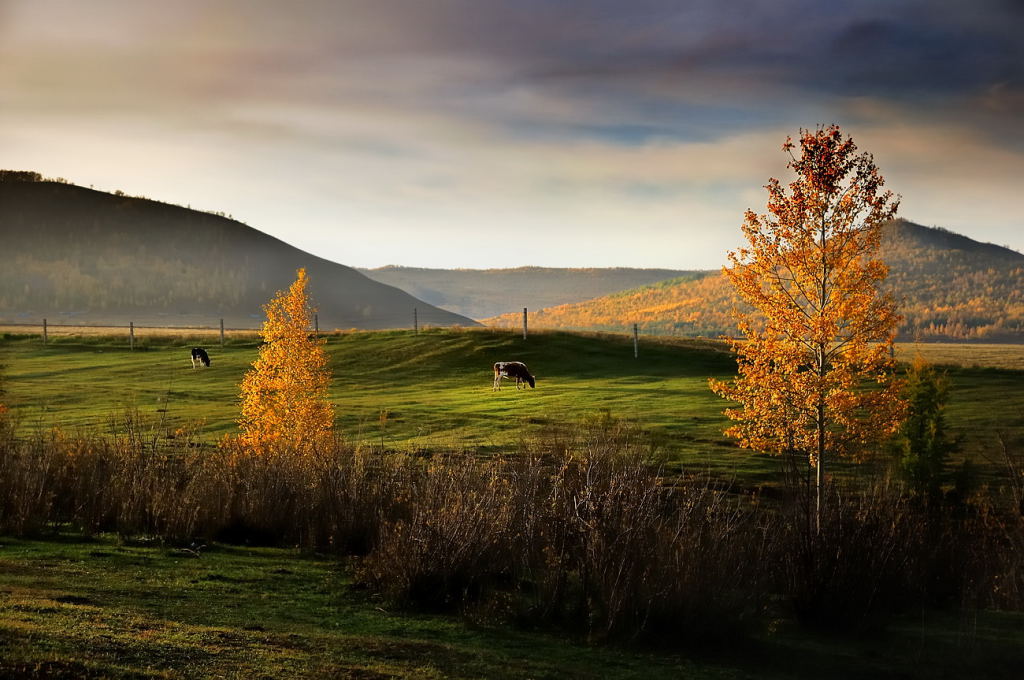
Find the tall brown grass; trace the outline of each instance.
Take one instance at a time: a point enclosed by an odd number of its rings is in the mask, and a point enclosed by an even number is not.
[[[1024,604],[1024,520],[1015,505],[990,492],[940,507],[918,501],[898,485],[884,480],[855,489],[834,484],[821,534],[810,531],[797,486],[771,502],[721,489],[702,478],[666,474],[642,433],[609,418],[547,433],[512,455],[486,458],[459,451],[429,457],[357,448],[338,441],[311,456],[247,455],[242,449],[204,447],[189,431],[156,432],[128,417],[116,436],[70,436],[56,430],[17,439],[9,425],[0,425],[0,534],[29,535],[69,529],[151,537],[173,543],[208,540],[293,546],[355,558],[355,578],[399,604],[563,628],[595,639],[726,640],[775,618],[793,615],[810,626],[860,629],[881,626],[892,613],[922,606],[1022,608]]]

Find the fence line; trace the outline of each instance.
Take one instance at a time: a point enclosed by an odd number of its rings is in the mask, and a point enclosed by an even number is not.
[[[259,332],[260,327],[251,327],[245,328],[224,326],[223,324],[210,326],[180,326],[140,325],[130,321],[122,324],[61,323],[48,322],[44,323],[22,322],[0,322],[0,329],[11,328],[42,328],[47,331],[60,328],[104,329],[117,330],[126,330],[132,327],[136,330],[163,330],[173,332],[177,331],[198,330],[216,333],[220,330],[227,332]]]
[[[47,317],[39,322],[0,322],[0,332],[16,329],[37,329],[43,344],[47,345],[58,329],[82,329],[87,334],[116,336],[126,332],[129,346],[134,349],[137,331],[158,331],[158,333],[143,333],[143,335],[161,335],[186,334],[192,332],[207,336],[219,337],[221,348],[225,345],[227,333],[256,334],[261,330],[259,325],[247,327],[226,327],[222,317],[210,325],[176,326],[154,325],[139,325],[131,321],[120,324],[68,323],[51,323]],[[541,333],[562,331],[601,335],[624,336],[631,341],[634,358],[639,358],[639,325],[633,322],[629,330],[578,329],[536,326],[529,329]],[[377,329],[365,329],[355,328],[337,329],[332,332],[362,332],[378,330],[389,331],[408,329],[415,334],[430,327],[419,322],[417,308],[412,308],[411,326],[407,317],[403,324]],[[523,340],[528,337],[528,309],[524,307],[521,328],[514,325],[482,326],[477,329],[522,334]],[[320,334],[319,317],[315,315],[310,332]],[[670,337],[689,337],[685,336],[663,335],[655,333],[652,337],[644,334],[645,338]],[[74,335],[73,331],[55,334],[62,335]],[[468,330],[478,327],[461,327]]]
[[[16,332],[22,328],[30,332],[37,328],[43,344],[47,345],[54,335],[73,335],[79,329],[93,335],[118,335],[127,332],[129,347],[134,348],[137,331],[158,331],[164,334],[177,334],[193,332],[199,332],[204,335],[219,336],[221,347],[225,344],[226,333],[259,333],[263,322],[247,327],[226,327],[222,317],[210,325],[141,325],[131,321],[120,323],[54,323],[45,318],[39,322],[0,322],[0,332],[7,331]],[[336,329],[336,331],[387,330],[399,330],[408,329],[418,334],[421,329],[425,330],[429,325],[420,323],[417,308],[413,308],[411,327],[407,317],[400,320],[396,318],[395,325],[377,329],[366,329],[354,327]],[[311,332],[320,335],[319,315],[314,313]],[[385,318],[379,317],[365,320],[378,323],[385,322]],[[73,329],[62,333],[59,329]]]

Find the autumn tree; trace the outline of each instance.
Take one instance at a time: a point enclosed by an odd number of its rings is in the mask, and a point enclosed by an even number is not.
[[[331,376],[324,348],[324,340],[311,335],[310,330],[313,312],[307,292],[308,279],[304,268],[299,268],[295,281],[286,292],[278,291],[273,299],[264,307],[266,318],[261,331],[263,342],[257,358],[241,383],[241,410],[239,443],[246,449],[255,452],[278,451],[308,456],[330,442],[335,414],[327,396]]]
[[[893,378],[891,351],[898,321],[893,298],[877,289],[889,270],[877,257],[884,223],[894,217],[899,201],[888,191],[882,191],[884,181],[870,154],[858,152],[853,141],[835,125],[800,132],[799,146],[789,137],[783,146],[796,177],[786,188],[774,177],[768,183],[767,215],[746,211],[743,232],[749,245],[728,254],[731,265],[724,270],[739,297],[754,310],[735,314],[744,338],[732,342],[738,363],[738,375],[731,381],[710,381],[714,392],[740,405],[725,412],[734,423],[726,432],[746,448],[774,453],[803,456],[815,471],[816,529],[820,533],[825,473],[829,460],[838,456],[859,456],[898,427],[903,409],[899,386]]]

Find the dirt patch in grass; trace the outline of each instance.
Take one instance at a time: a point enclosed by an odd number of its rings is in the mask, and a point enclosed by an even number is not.
[[[73,595],[65,595],[52,598],[57,602],[73,605],[91,605],[95,607],[96,603],[88,597]]]

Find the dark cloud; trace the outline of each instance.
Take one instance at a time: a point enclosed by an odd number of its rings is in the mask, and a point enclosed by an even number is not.
[[[875,95],[954,95],[974,93],[997,83],[1017,87],[1024,85],[1024,42],[1018,37],[1022,22],[1006,23],[1017,12],[986,12],[985,4],[1002,7],[1004,3],[970,3],[970,21],[947,5],[892,2],[876,5],[877,12],[864,11],[863,4],[847,11],[832,3],[802,8],[791,2],[789,9],[798,10],[788,16],[786,3],[773,4],[777,15],[771,18],[756,10],[738,18],[725,8],[702,15],[705,30],[677,34],[651,29],[644,44],[627,44],[614,38],[614,20],[605,27],[611,35],[604,47],[557,60],[550,55],[532,75],[540,80],[603,81],[613,84],[663,82],[680,85],[721,78],[726,90],[737,83],[760,92],[775,86],[798,87],[810,94]],[[786,27],[777,26],[780,17],[786,17]]]
[[[151,93],[151,102],[197,100],[215,106],[275,99],[310,105],[357,105],[373,101],[481,115],[511,130],[596,135],[628,142],[662,136],[699,139],[753,127],[767,127],[805,113],[823,115],[849,97],[875,97],[928,113],[1000,90],[1004,109],[1024,87],[1024,41],[1020,41],[1021,3],[1003,0],[963,3],[954,1],[816,2],[810,0],[734,3],[703,0],[685,3],[649,0],[577,2],[471,0],[306,2],[284,11],[278,2],[243,0],[215,3],[186,0],[164,8],[106,0],[84,6],[65,2],[69,27],[47,25],[48,8],[37,9],[42,35],[25,39],[43,48],[30,57],[20,52],[31,87],[63,92],[66,99],[123,109],[135,95]],[[503,108],[510,92],[557,101],[583,120],[548,119],[550,111]],[[0,39],[17,38],[18,26],[9,21],[0,28]],[[998,105],[984,115],[998,118]]]
[[[971,35],[957,26],[902,23],[880,20],[855,23],[839,33],[822,63],[828,64],[836,79],[816,78],[817,82],[823,85],[831,82],[833,89],[846,93],[900,96],[919,94],[952,95],[976,92],[998,83],[1024,85],[1024,52],[1019,48],[1020,40],[990,35]]]

